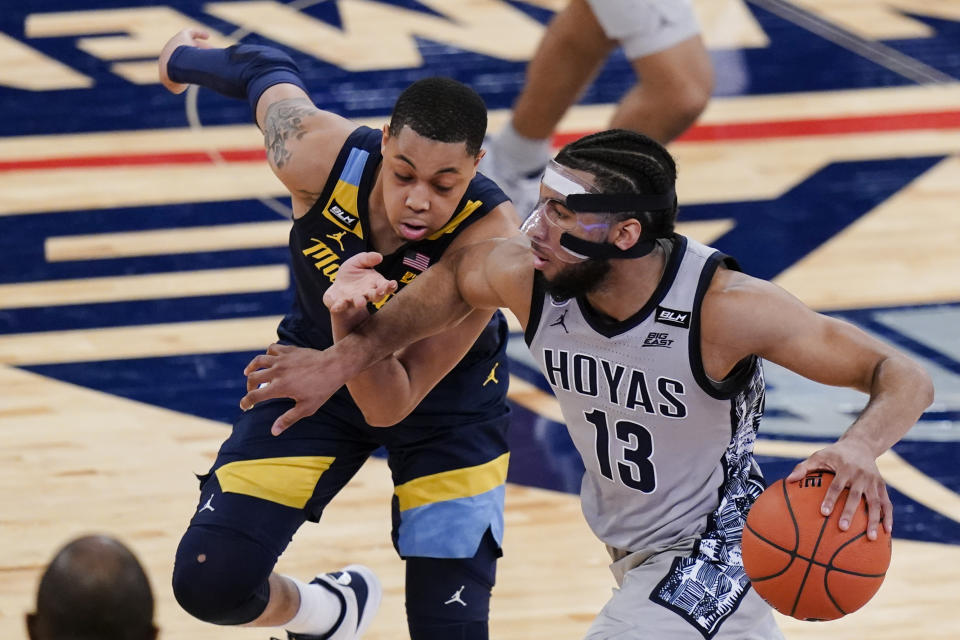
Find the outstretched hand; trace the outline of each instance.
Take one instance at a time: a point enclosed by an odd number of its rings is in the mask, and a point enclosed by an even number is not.
[[[839,519],[839,528],[844,531],[848,529],[862,497],[866,499],[868,511],[867,538],[877,540],[877,528],[881,519],[887,532],[892,534],[893,520],[893,507],[884,481],[877,466],[875,457],[866,446],[854,439],[843,439],[816,452],[796,466],[784,482],[798,481],[810,472],[818,470],[829,470],[834,472],[835,476],[824,497],[821,507],[821,514],[828,516],[836,506],[842,490],[848,488],[849,492]]]
[[[274,343],[268,348],[266,353],[257,356],[243,369],[247,379],[247,393],[239,403],[244,412],[265,399],[288,398],[295,400],[295,406],[276,419],[270,431],[276,437],[299,420],[316,412],[320,407],[343,383],[336,381],[333,358],[318,350]]]
[[[206,42],[210,37],[210,33],[204,30],[195,28],[187,28],[180,31],[165,44],[158,58],[159,78],[164,87],[174,94],[179,94],[186,90],[188,85],[172,81],[169,77],[167,68],[170,57],[179,46],[185,45],[200,48],[209,48],[210,45]]]
[[[337,271],[335,281],[324,293],[323,302],[332,313],[342,313],[357,309],[365,309],[368,302],[376,303],[397,289],[397,281],[384,278],[374,267],[382,262],[384,256],[375,252],[363,252],[355,255],[346,260]]]

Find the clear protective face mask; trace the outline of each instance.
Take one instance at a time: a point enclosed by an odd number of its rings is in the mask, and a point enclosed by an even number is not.
[[[522,225],[520,231],[529,238],[533,247],[540,253],[553,255],[561,262],[572,264],[587,260],[588,256],[577,253],[566,248],[556,242],[554,247],[547,244],[551,228],[555,228],[563,234],[569,234],[582,238],[590,238],[609,231],[611,224],[606,221],[587,222],[580,215],[566,207],[566,199],[569,195],[578,194],[598,193],[597,189],[562,165],[551,160],[544,172],[542,184],[557,194],[554,198],[542,196],[535,209]]]

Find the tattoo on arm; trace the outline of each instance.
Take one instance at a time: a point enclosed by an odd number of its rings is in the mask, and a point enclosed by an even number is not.
[[[309,100],[302,98],[287,100],[282,100],[271,105],[267,110],[264,129],[265,145],[270,162],[277,168],[283,168],[290,160],[292,153],[286,146],[287,141],[293,138],[300,139],[306,132],[303,123],[304,118],[316,112],[317,108]]]

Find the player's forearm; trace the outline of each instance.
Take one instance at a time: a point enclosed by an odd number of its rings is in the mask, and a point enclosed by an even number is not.
[[[228,97],[248,100],[251,106],[251,113],[255,115],[260,96],[270,87],[279,84],[289,84],[297,86],[306,93],[306,88],[299,76],[299,68],[288,55],[275,48],[256,45],[236,45],[223,49],[204,49],[182,44],[174,50],[166,64],[166,74],[174,83],[195,84],[208,88]]]
[[[339,341],[368,319],[370,315],[366,308],[350,307],[347,311],[330,312],[331,328],[333,337],[335,342]]]
[[[874,370],[870,386],[870,401],[858,418],[844,434],[841,439],[856,439],[866,445],[875,456],[879,456],[904,436],[933,401],[934,389],[929,376],[915,361],[898,354],[889,356],[878,363]]]
[[[460,322],[472,309],[460,296],[457,284],[456,266],[441,261],[424,272],[373,316],[339,341],[335,346],[337,358],[343,361],[344,371],[352,371],[351,377],[380,360],[389,356],[409,345],[436,334]]]
[[[409,413],[406,400],[410,395],[410,379],[406,369],[394,355],[390,354],[361,372],[348,381],[347,386],[352,398],[363,414],[368,424],[375,426],[389,426],[399,421]],[[334,341],[339,342],[357,327],[370,317],[366,309],[351,308],[348,312],[331,313],[331,324]],[[390,403],[384,402],[384,398],[391,398]]]
[[[465,357],[489,323],[493,312],[482,310],[475,310],[455,326],[411,345],[374,365],[352,380],[350,384],[363,384],[358,393],[364,393],[362,400],[354,391],[354,386],[348,386],[370,425],[377,426],[389,426],[401,421],[416,408],[438,383]],[[383,402],[383,397],[390,397],[392,401],[388,403]]]
[[[411,399],[412,395],[411,381],[407,371],[396,357],[388,357],[377,362],[350,380],[347,384],[350,395],[363,414],[365,420],[369,425],[383,427],[392,426],[407,416],[417,403]]]

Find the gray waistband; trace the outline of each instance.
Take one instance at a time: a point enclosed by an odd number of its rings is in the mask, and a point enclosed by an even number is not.
[[[699,538],[695,536],[682,539],[670,545],[660,548],[654,548],[635,551],[630,551],[616,548],[609,545],[604,545],[613,562],[609,566],[618,585],[622,585],[625,574],[631,570],[647,562],[654,557],[666,553],[673,555],[689,555],[693,550]]]

